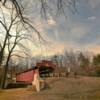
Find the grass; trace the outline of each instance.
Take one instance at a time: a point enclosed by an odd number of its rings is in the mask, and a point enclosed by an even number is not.
[[[47,84],[48,84],[46,88],[38,93],[32,90],[27,89],[27,88],[12,89],[4,90],[3,91],[1,90],[3,92],[0,92],[0,100],[18,100],[16,99],[23,100],[100,100],[100,78],[98,77],[99,78],[93,77],[80,77],[78,78],[47,78],[46,80]]]

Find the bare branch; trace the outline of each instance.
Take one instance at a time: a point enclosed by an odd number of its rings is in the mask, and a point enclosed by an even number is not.
[[[16,54],[12,54],[11,57],[15,56],[18,57],[22,58],[26,58],[26,57]]]

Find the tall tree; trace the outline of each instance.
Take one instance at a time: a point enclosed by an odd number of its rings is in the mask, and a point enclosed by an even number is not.
[[[93,60],[93,64],[96,66],[100,66],[100,54],[96,55],[98,56],[94,56]]]
[[[19,17],[19,15],[20,14],[16,13],[16,11],[13,4],[10,4],[10,9],[6,8],[4,7],[6,6],[1,6],[0,9],[1,13],[0,20],[1,28],[0,26],[1,30],[2,34],[1,34],[3,38],[2,37],[2,41],[0,41],[1,45],[0,58],[0,65],[2,65],[4,55],[5,55],[4,53],[6,52],[6,57],[5,62],[3,68],[2,79],[1,84],[1,88],[4,88],[7,75],[7,73],[9,65],[9,61],[16,46],[18,46],[22,48],[26,49],[25,46],[24,46],[22,41],[23,39],[28,40],[32,40],[31,37],[31,35],[30,34],[26,34],[29,32],[27,28],[29,28],[24,24],[23,23]],[[22,9],[21,13],[23,11]]]
[[[78,70],[78,65],[77,54],[72,50],[68,51],[70,52],[66,51],[65,50],[64,57],[64,62],[65,66],[67,69],[67,71],[69,67],[73,72],[78,72],[79,68]]]
[[[95,70],[95,72],[96,76],[100,76],[100,54],[99,54],[93,57],[93,63]]]
[[[82,52],[79,54],[78,60],[80,64],[80,67],[84,68],[89,66],[90,62],[88,58],[86,57],[85,56]]]

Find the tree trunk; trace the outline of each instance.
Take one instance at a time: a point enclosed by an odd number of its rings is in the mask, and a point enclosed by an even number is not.
[[[3,73],[2,77],[1,84],[0,88],[4,89],[5,87],[6,80],[8,68],[7,64],[5,67],[4,65]]]
[[[2,79],[1,81],[1,85],[0,88],[4,89],[5,87],[7,75],[9,63],[11,53],[9,53],[6,63],[6,65],[4,66]]]

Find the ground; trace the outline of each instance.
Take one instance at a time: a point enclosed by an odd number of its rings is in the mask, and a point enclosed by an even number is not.
[[[92,77],[79,77],[75,78],[69,77],[71,78],[50,78],[46,79],[47,85],[45,89],[40,91],[38,94],[36,91],[29,88],[10,89],[6,90],[0,90],[0,100],[100,100],[100,78]]]

